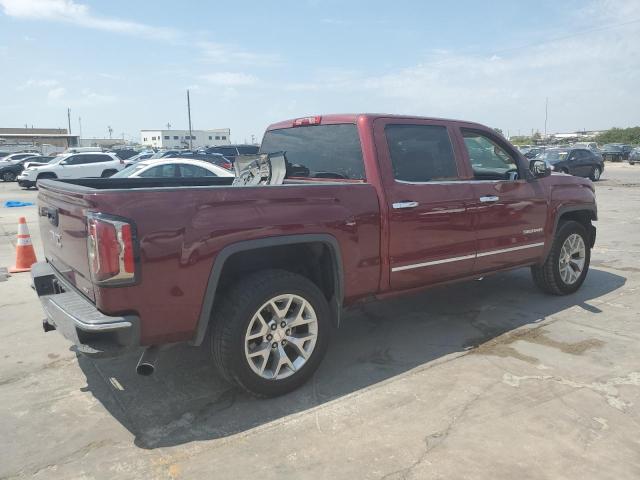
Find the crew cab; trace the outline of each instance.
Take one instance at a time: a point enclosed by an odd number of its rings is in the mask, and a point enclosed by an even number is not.
[[[39,182],[38,208],[46,261],[32,266],[33,283],[46,313],[45,330],[56,329],[73,342],[79,352],[94,356],[117,355],[136,349],[143,349],[137,373],[151,374],[159,349],[182,341],[196,346],[209,342],[215,363],[227,379],[258,396],[277,396],[298,387],[312,375],[325,354],[332,329],[340,327],[342,309],[362,302],[415,292],[434,285],[473,279],[509,269],[530,267],[535,285],[552,295],[573,294],[585,280],[596,235],[597,211],[593,185],[590,180],[551,172],[545,161],[525,159],[509,142],[491,129],[473,122],[377,114],[344,114],[299,118],[270,125],[263,138],[261,153],[284,152],[288,175],[281,185],[235,186],[233,178],[157,179],[151,178],[48,180]]]
[[[59,178],[62,179],[74,179],[92,177],[107,177],[124,168],[124,161],[112,153],[94,152],[85,152],[83,153],[72,153],[58,156],[48,163],[44,165],[34,166],[28,166],[17,178],[19,185],[26,188],[35,187],[38,180]]]

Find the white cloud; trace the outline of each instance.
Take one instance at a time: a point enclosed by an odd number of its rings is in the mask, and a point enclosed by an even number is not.
[[[306,95],[310,102],[330,98],[323,108],[332,108],[338,101],[342,102],[341,110],[358,110],[465,118],[505,129],[528,131],[531,127],[543,129],[545,97],[549,97],[549,131],[601,128],[639,124],[640,98],[636,90],[640,82],[640,50],[637,45],[640,34],[640,1],[616,2],[605,0],[591,3],[586,11],[576,12],[574,33],[555,35],[551,32],[538,31],[538,42],[524,47],[515,46],[488,52],[482,55],[471,55],[449,51],[436,51],[423,61],[387,73],[341,72],[316,72],[310,82],[298,81],[285,85],[284,89]]]
[[[0,5],[8,16],[25,19],[36,19],[72,23],[82,27],[162,39],[171,39],[177,37],[177,33],[174,29],[156,27],[137,22],[122,19],[105,17],[94,15],[87,5],[77,3],[72,0],[0,0]]]
[[[224,64],[225,63],[230,63],[248,65],[266,66],[279,64],[283,61],[279,55],[271,54],[263,54],[251,52],[232,45],[208,41],[200,41],[195,44],[200,50],[204,60],[214,63]]]
[[[66,93],[66,89],[62,87],[57,87],[49,90],[47,96],[48,100],[53,101],[59,100],[63,98],[64,97]]]
[[[243,73],[225,72],[216,72],[213,73],[202,75],[199,78],[206,81],[211,84],[231,87],[240,86],[247,86],[257,84],[257,78],[251,75]]]
[[[34,87],[39,88],[44,88],[57,86],[60,83],[54,79],[46,79],[38,80],[30,79],[22,85],[16,88],[19,90],[26,90]]]

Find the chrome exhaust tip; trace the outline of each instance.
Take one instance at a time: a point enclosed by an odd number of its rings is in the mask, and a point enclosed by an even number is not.
[[[153,374],[155,370],[155,365],[159,351],[159,348],[156,346],[152,346],[145,349],[142,353],[136,367],[136,373],[143,376],[149,376]]]

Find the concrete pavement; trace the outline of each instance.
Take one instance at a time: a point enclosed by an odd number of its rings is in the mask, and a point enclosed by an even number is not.
[[[382,303],[365,305],[348,313],[313,381],[291,394],[274,400],[256,400],[230,387],[217,376],[205,349],[175,348],[161,357],[154,377],[138,377],[134,371],[136,356],[99,360],[76,357],[60,334],[41,332],[42,308],[30,288],[28,274],[18,274],[0,282],[0,338],[4,339],[0,372],[0,478],[240,478],[535,479],[640,479],[640,299],[640,166],[608,165],[602,181],[597,184],[600,218],[590,274],[581,291],[569,297],[548,297],[535,289],[525,269]],[[39,246],[35,207],[7,209],[0,206],[0,268],[12,264],[14,236],[19,215],[27,216],[35,244]],[[35,200],[36,192],[23,192],[14,184],[0,184],[0,200]]]

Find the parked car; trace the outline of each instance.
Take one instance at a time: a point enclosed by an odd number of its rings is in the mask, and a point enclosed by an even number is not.
[[[151,151],[145,151],[137,154],[125,160],[125,166],[128,166],[138,162],[144,160],[151,158],[152,158],[155,152]]]
[[[0,177],[4,182],[8,182],[15,181],[18,176],[24,169],[26,164],[30,162],[34,159],[46,162],[50,160],[55,157],[39,156],[31,156],[20,159],[6,162],[0,162]]]
[[[206,153],[212,153],[224,155],[228,159],[233,163],[235,157],[239,155],[252,154],[257,154],[259,150],[259,146],[253,145],[237,144],[239,145],[225,145],[210,147],[205,150]]]
[[[560,172],[582,177],[586,177],[598,182],[604,169],[604,162],[601,156],[588,149],[582,148],[553,148],[547,150],[536,158],[547,162],[551,167],[553,171]]]
[[[634,165],[636,163],[640,163],[640,147],[635,147],[631,152],[629,156],[629,163],[630,165]]]
[[[469,280],[508,269],[531,266],[534,283],[548,294],[567,295],[577,291],[587,276],[597,217],[594,186],[588,179],[552,174],[545,161],[525,159],[513,146],[491,128],[469,122],[402,116],[365,114],[315,116],[271,124],[264,136],[260,152],[286,152],[286,163],[298,166],[297,178],[285,178],[283,185],[246,187],[231,185],[233,178],[119,178],[40,181],[38,200],[40,229],[46,260],[31,267],[34,286],[46,312],[45,331],[56,329],[75,344],[79,353],[91,356],[111,356],[143,348],[137,372],[151,375],[160,346],[183,342],[196,346],[210,340],[215,364],[228,380],[259,396],[276,396],[297,388],[312,376],[327,350],[331,329],[341,326],[341,309],[375,298],[386,298],[457,280]],[[506,292],[495,291],[485,301],[501,302]]]
[[[199,160],[172,158],[149,160],[141,161],[125,168],[112,176],[112,178],[130,178],[134,177],[151,178],[180,178],[203,177],[234,177],[234,175],[227,170],[211,163]]]
[[[139,154],[140,153],[136,150],[129,148],[120,148],[118,149],[114,149],[109,151],[109,153],[113,153],[114,154],[119,158],[123,160],[127,160]]]
[[[190,151],[183,151],[173,157],[187,158],[200,160],[208,162],[231,171],[233,168],[233,163],[227,158],[224,155],[215,153],[196,152]]]
[[[30,157],[36,157],[41,155],[39,153],[27,152],[22,152],[20,153],[16,153],[10,154],[2,158],[3,163],[4,162],[8,162],[15,161]]]
[[[628,156],[623,148],[622,144],[606,144],[602,147],[601,152],[604,160],[618,162],[623,160]]]
[[[53,155],[51,156],[45,156],[27,157],[23,165],[24,169],[34,166],[40,166],[45,165],[52,162],[56,159],[57,155]]]
[[[526,153],[522,153],[526,158],[531,159],[535,158],[539,155],[543,153],[545,151],[546,147],[542,146],[536,146],[538,147],[533,147],[529,149]]]
[[[595,153],[601,153],[599,148],[598,147],[597,143],[593,142],[579,142],[572,145],[570,146],[573,148],[584,148],[588,150],[592,151]]]
[[[38,166],[29,166],[17,177],[18,183],[21,187],[30,188],[36,186],[36,182],[43,179],[53,179],[57,178],[66,179],[74,179],[92,177],[107,177],[124,168],[124,161],[118,158],[114,154],[108,153],[96,152],[76,153],[57,156],[49,164]]]
[[[160,150],[156,152],[149,158],[154,159],[176,156],[185,151],[186,150]]]

